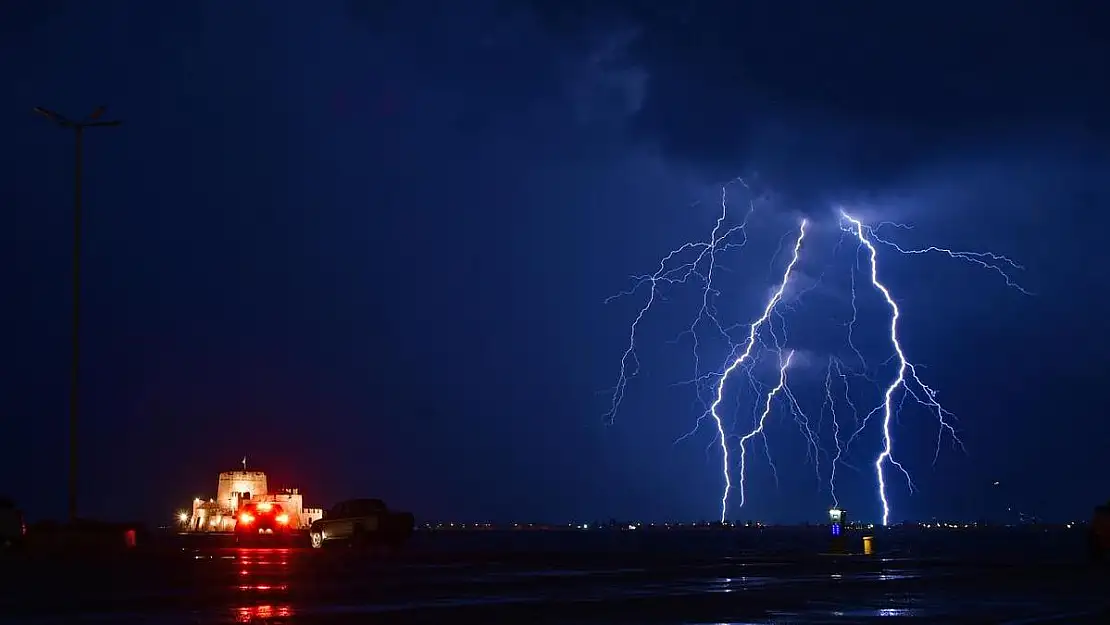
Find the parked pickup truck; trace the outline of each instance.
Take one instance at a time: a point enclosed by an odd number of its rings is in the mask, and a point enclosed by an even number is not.
[[[311,524],[309,531],[311,547],[319,549],[331,544],[342,543],[355,546],[380,545],[397,548],[409,539],[414,529],[415,524],[413,515],[409,512],[389,511],[383,501],[376,499],[353,499],[338,503],[327,511],[323,518]]]

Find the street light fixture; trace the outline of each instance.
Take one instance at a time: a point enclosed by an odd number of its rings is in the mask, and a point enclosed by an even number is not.
[[[64,129],[73,129],[75,136],[74,202],[72,341],[69,407],[69,464],[68,509],[70,522],[76,521],[78,514],[77,504],[78,484],[78,424],[79,402],[81,284],[82,182],[82,145],[83,133],[86,128],[119,126],[122,122],[118,120],[102,120],[106,106],[99,106],[81,121],[75,121],[43,107],[34,107],[33,111]]]

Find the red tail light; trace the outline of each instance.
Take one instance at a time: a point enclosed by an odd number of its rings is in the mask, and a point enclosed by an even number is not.
[[[255,520],[252,514],[246,513],[242,513],[239,517],[239,522],[246,525],[251,523]]]

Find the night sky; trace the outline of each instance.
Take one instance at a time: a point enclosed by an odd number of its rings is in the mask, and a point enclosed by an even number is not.
[[[81,508],[85,516],[166,521],[196,495],[213,495],[217,472],[247,463],[269,473],[272,486],[299,486],[319,506],[352,496],[377,496],[426,520],[715,519],[722,482],[711,427],[675,445],[700,415],[689,336],[675,342],[701,305],[697,284],[670,288],[639,329],[639,370],[612,425],[605,420],[631,323],[648,292],[604,304],[683,241],[707,238],[719,213],[720,185],[743,175],[730,189],[736,223],[749,199],[755,201],[747,248],[730,251],[715,279],[717,311],[729,325],[756,317],[788,260],[775,248],[805,214],[814,224],[801,281],[828,272],[820,287],[787,303],[788,342],[803,354],[789,375],[792,392],[811,417],[819,411],[828,357],[846,358],[850,241],[836,255],[836,205],[915,227],[881,231],[907,248],[938,245],[1006,254],[1027,267],[1014,275],[1034,296],[1022,295],[990,271],[936,255],[902,256],[880,247],[883,276],[902,309],[903,346],[958,423],[966,454],[945,441],[934,466],[937,420],[919,408],[907,408],[896,427],[898,459],[913,473],[918,491],[891,477],[892,521],[933,517],[1012,519],[1017,510],[1055,520],[1083,517],[1106,497],[1108,260],[1106,207],[1110,199],[1110,18],[1094,2],[658,2],[636,1],[99,2],[23,0],[0,3],[0,196],[7,226],[1,229],[0,485],[35,518],[65,515],[73,137],[30,112],[41,105],[78,118],[102,103],[125,125],[86,133]],[[776,486],[761,445],[753,446],[745,507],[734,496],[730,518],[791,522],[822,519],[831,501],[783,404],[776,404],[766,432],[779,477]],[[873,430],[838,470],[840,500],[857,519],[876,520]],[[856,335],[880,382],[893,375],[882,338],[890,316],[877,295],[861,287]],[[757,400],[744,383],[726,401],[740,435]],[[701,368],[720,370],[726,350],[707,339]],[[765,354],[754,374],[772,383],[775,359]],[[879,395],[864,384],[858,396],[868,410]]]

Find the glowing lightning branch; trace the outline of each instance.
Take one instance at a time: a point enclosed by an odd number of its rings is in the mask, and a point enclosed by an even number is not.
[[[766,420],[770,412],[773,400],[786,386],[787,371],[795,352],[790,350],[781,362],[779,370],[779,379],[777,385],[767,393],[763,409],[755,428],[743,436],[739,441],[740,457],[739,467],[740,471],[739,482],[740,504],[741,508],[745,502],[746,460],[746,443],[753,438],[763,434]]]
[[[945,418],[952,415],[935,401],[935,392],[918,379],[914,365],[908,361],[899,339],[898,324],[901,312],[888,289],[878,278],[877,250],[865,233],[865,228],[860,221],[841,211],[841,216],[847,221],[862,246],[866,248],[869,261],[871,283],[882,295],[891,311],[891,319],[889,328],[890,338],[898,364],[896,376],[884,392],[881,406],[882,416],[882,449],[874,463],[877,476],[879,496],[882,506],[882,522],[884,526],[888,524],[890,511],[883,468],[887,462],[901,471],[912,489],[914,485],[908,471],[893,457],[893,441],[891,433],[891,423],[895,412],[894,395],[901,388],[916,399],[934,409],[942,426],[958,441],[955,430]],[[905,386],[908,375],[924,393],[924,399]]]
[[[878,236],[873,228],[861,227],[867,231],[872,240],[892,248],[902,254],[915,255],[934,253],[942,254],[954,259],[962,260],[979,266],[994,272],[1003,278],[1006,285],[1028,295],[1032,294],[1016,282],[1003,267],[1003,265],[1015,270],[1021,271],[1025,268],[1006,256],[990,252],[981,252],[961,251],[933,246],[916,249],[906,249],[893,242]],[[887,221],[879,225],[890,225],[908,229],[911,227]]]
[[[839,421],[836,410],[836,401],[832,393],[832,373],[835,365],[839,373],[843,377],[836,360],[830,356],[828,363],[824,384],[825,399],[821,409],[822,418],[827,407],[831,418],[833,430],[833,438],[836,452],[831,461],[829,481],[830,494],[834,508],[839,508],[839,500],[836,493],[836,470],[843,454],[841,442]]]
[[[686,283],[691,280],[703,282],[702,305],[697,316],[687,331],[694,337],[695,379],[699,376],[697,364],[697,353],[698,339],[695,331],[698,323],[707,317],[727,339],[727,334],[716,320],[711,299],[716,293],[712,283],[717,253],[735,247],[743,247],[747,240],[746,229],[747,221],[754,209],[754,205],[749,201],[749,209],[741,224],[721,230],[728,216],[727,188],[734,182],[747,186],[742,179],[736,178],[721,189],[721,211],[708,241],[693,241],[685,243],[664,256],[653,274],[635,277],[632,288],[605,299],[605,304],[635,292],[646,284],[649,288],[648,297],[631,324],[627,347],[621,359],[618,380],[612,391],[610,409],[605,416],[610,425],[614,420],[623,400],[628,382],[638,373],[639,363],[636,353],[636,342],[639,325],[654,304],[662,286]],[[677,262],[695,252],[693,260]],[[702,264],[709,265],[703,270]],[[733,241],[737,236],[741,240]]]
[[[727,517],[727,503],[732,484],[729,468],[729,458],[726,435],[724,429],[723,420],[718,410],[724,399],[724,390],[730,375],[750,359],[760,329],[768,320],[774,311],[776,305],[782,298],[793,271],[799,260],[808,221],[802,219],[793,250],[793,255],[784,272],[780,284],[766,304],[762,315],[750,324],[748,336],[742,352],[733,358],[731,363],[722,373],[716,389],[716,397],[710,407],[709,412],[716,425],[723,457],[722,462],[725,485],[721,500],[721,520],[723,524]],[[740,478],[743,482],[743,468]],[[743,495],[742,493],[741,507],[743,504]],[[747,439],[740,439],[742,443]]]
[[[818,434],[811,425],[808,417],[790,387],[783,388],[783,393],[788,403],[789,411],[807,444],[807,460],[813,462],[815,471],[819,480],[821,475],[821,466],[820,462],[821,448]]]
[[[881,414],[881,448],[873,463],[884,526],[890,522],[887,471],[892,466],[903,475],[911,492],[916,488],[907,470],[895,457],[894,421],[904,403],[912,399],[932,412],[939,423],[935,462],[946,434],[957,445],[963,447],[953,424],[956,417],[936,400],[937,393],[920,379],[917,366],[907,358],[899,333],[902,312],[887,286],[879,278],[877,245],[907,255],[940,254],[987,268],[1001,275],[1009,286],[1028,294],[1007,272],[1023,268],[1005,256],[988,252],[957,251],[934,246],[918,249],[905,248],[877,234],[885,226],[908,230],[912,227],[887,221],[869,225],[841,210],[839,246],[850,237],[858,240],[850,274],[851,317],[846,324],[846,345],[854,357],[851,365],[830,354],[824,381],[824,399],[816,423],[809,419],[787,381],[787,372],[796,353],[788,344],[786,317],[799,303],[783,301],[800,258],[809,223],[802,219],[796,233],[791,257],[760,315],[749,323],[725,327],[719,320],[715,299],[720,295],[715,282],[719,256],[728,249],[745,246],[748,239],[746,227],[755,207],[749,199],[747,213],[738,225],[729,225],[728,186],[744,180],[736,179],[721,189],[720,213],[706,240],[687,242],[663,256],[653,274],[634,277],[632,289],[608,298],[606,302],[646,287],[649,293],[631,325],[606,420],[612,424],[623,400],[628,382],[638,374],[637,337],[641,322],[667,287],[696,283],[700,288],[700,306],[696,317],[679,336],[692,335],[696,400],[704,409],[688,433],[678,438],[676,443],[694,434],[704,423],[712,421],[715,431],[708,448],[720,447],[723,485],[720,501],[720,521],[726,522],[732,485],[729,431],[738,429],[734,421],[726,428],[724,411],[725,391],[738,372],[747,379],[746,392],[733,394],[763,398],[751,406],[754,423],[739,440],[739,506],[745,505],[749,441],[760,438],[776,483],[779,477],[770,453],[765,429],[775,398],[780,395],[807,443],[807,459],[812,457],[819,479],[823,481],[822,456],[831,460],[827,483],[834,507],[840,505],[837,487],[838,467],[852,468],[852,443],[865,431],[872,416]],[[862,275],[865,262],[872,287],[881,295],[890,313],[888,332],[893,354],[884,362],[898,365],[893,379],[883,387],[873,380],[869,364],[853,338],[861,317],[857,299],[857,269]],[[726,342],[728,353],[723,369],[702,371],[700,360],[701,332],[708,327]],[[881,402],[863,416],[852,399],[855,384],[849,378],[859,378],[881,389]],[[779,365],[778,384],[772,387],[757,379],[752,363],[764,353],[776,353]],[[826,409],[831,417],[834,453],[825,454],[822,445]],[[791,235],[788,231],[780,240],[771,262],[773,267]],[[819,287],[825,273],[824,269],[811,286],[795,293],[800,296]],[[834,397],[834,374],[842,380],[843,396]],[[845,421],[838,405],[851,411],[851,421]],[[735,340],[731,332],[739,332],[744,340]]]
[[[866,369],[867,363],[861,352],[856,346],[853,340],[853,334],[858,317],[858,312],[856,286],[855,278],[858,261],[858,247],[857,253],[853,259],[853,264],[849,271],[850,279],[850,289],[852,316],[850,320],[847,324],[847,343],[859,360],[862,366]]]

